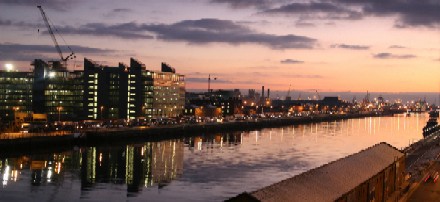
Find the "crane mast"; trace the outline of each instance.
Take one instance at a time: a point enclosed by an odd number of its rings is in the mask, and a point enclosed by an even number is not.
[[[290,92],[291,90],[291,85],[289,85],[289,88],[287,92],[285,100],[291,100]]]
[[[318,91],[319,90],[315,90],[317,97],[318,101],[319,100],[321,99],[319,94]]]
[[[62,61],[65,63],[67,62],[67,60],[74,58],[74,52],[72,51],[70,55],[66,57],[63,56],[62,51],[58,43],[54,33],[46,15],[42,7],[43,6],[36,6],[38,7],[40,11],[46,26],[50,35],[61,60]]]

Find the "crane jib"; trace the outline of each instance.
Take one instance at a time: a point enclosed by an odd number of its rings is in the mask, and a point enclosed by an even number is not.
[[[61,49],[58,43],[52,28],[47,17],[45,12],[42,7],[43,6],[37,6],[39,9],[43,18],[45,24],[47,28],[53,42],[61,60],[61,61],[66,62],[67,62],[67,60],[74,58],[76,58],[73,51],[72,50],[71,54],[66,57],[64,57]],[[69,48],[71,51],[70,47]]]

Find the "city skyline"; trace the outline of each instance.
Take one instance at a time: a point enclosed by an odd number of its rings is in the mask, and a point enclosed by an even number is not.
[[[69,63],[69,68],[82,63],[84,56],[113,67],[124,58],[133,57],[145,62],[148,69],[158,70],[162,61],[178,68],[178,73],[186,76],[186,89],[207,89],[208,74],[218,79],[210,81],[218,89],[258,89],[263,85],[277,91],[286,91],[291,83],[293,89],[301,91],[316,89],[323,92],[440,92],[440,37],[439,33],[440,19],[440,4],[430,0],[390,1],[368,1],[324,0],[318,1],[252,0],[207,0],[161,1],[92,1],[40,0],[32,1],[0,1],[0,26],[3,31],[0,41],[0,68],[4,69],[6,64],[11,64],[22,70],[28,70],[30,61],[36,58],[49,59],[58,59],[56,51],[36,5],[42,5],[51,21],[64,38],[58,38],[60,44],[68,44],[76,53],[77,59]]]

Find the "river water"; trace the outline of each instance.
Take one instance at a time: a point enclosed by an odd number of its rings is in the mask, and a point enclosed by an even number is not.
[[[393,117],[377,117],[356,119],[264,129],[255,131],[234,132],[204,135],[158,142],[139,142],[126,145],[119,144],[67,149],[61,152],[40,153],[30,152],[26,155],[15,155],[0,159],[2,186],[0,190],[0,201],[207,201],[222,201],[245,191],[252,191],[274,183],[354,153],[380,142],[386,142],[399,149],[423,138],[422,129],[429,117],[424,114],[413,114],[409,117],[400,114]]]

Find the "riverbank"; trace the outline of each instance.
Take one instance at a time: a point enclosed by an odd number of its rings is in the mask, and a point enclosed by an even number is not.
[[[25,135],[17,133],[1,134],[0,143],[3,153],[15,153],[24,149],[29,150],[33,150],[53,148],[62,148],[64,147],[71,148],[75,146],[90,146],[102,144],[127,143],[141,141],[158,141],[194,136],[211,133],[256,130],[264,128],[269,128],[280,127],[290,125],[308,124],[312,123],[338,121],[338,120],[380,116],[375,114],[356,114],[352,115],[325,115],[310,117],[300,117],[278,118],[262,119],[241,121],[218,123],[210,123],[188,124],[147,127],[117,128],[98,128],[89,130],[81,131],[77,133],[66,133],[26,134]]]
[[[85,133],[85,138],[88,143],[107,141],[114,141],[121,138],[128,139],[136,139],[140,138],[155,141],[167,139],[171,139],[194,135],[195,134],[199,134],[234,131],[243,131],[256,130],[264,128],[270,128],[291,125],[307,124],[311,123],[335,121],[344,119],[359,118],[377,116],[379,115],[361,115],[332,115],[309,117],[272,118],[268,119],[262,119],[241,121],[217,123],[186,124],[157,127],[143,128],[113,129],[89,131]]]

